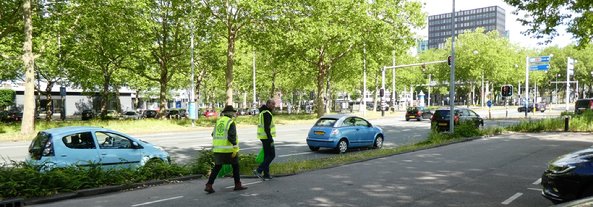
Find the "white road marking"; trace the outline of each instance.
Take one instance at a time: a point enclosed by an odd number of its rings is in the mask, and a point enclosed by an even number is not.
[[[528,188],[526,189],[537,191],[542,191],[542,189],[534,188]]]
[[[510,204],[513,201],[519,197],[523,195],[523,193],[517,193],[515,194],[501,203],[501,204],[506,205]]]
[[[262,183],[262,181],[257,181],[253,182],[243,184],[241,184],[245,186],[259,183]],[[234,184],[233,186],[224,187],[228,189],[230,188],[234,188]]]
[[[160,202],[171,200],[182,198],[184,197],[182,196],[179,196],[175,197],[169,198],[157,200],[149,202],[147,202],[139,204],[132,205],[132,207],[147,205]]]
[[[539,185],[541,182],[541,178],[540,178],[534,182],[533,185]]]
[[[314,152],[302,152],[301,153],[297,153],[282,155],[277,156],[279,157],[285,157],[297,155],[311,154]]]

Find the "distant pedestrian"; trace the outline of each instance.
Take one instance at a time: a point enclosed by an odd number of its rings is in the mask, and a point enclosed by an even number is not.
[[[268,100],[265,105],[260,108],[258,129],[257,134],[258,139],[262,142],[264,153],[264,159],[257,169],[253,170],[253,173],[258,177],[264,180],[268,180],[272,179],[269,168],[271,163],[275,157],[274,139],[276,136],[276,130],[275,125],[273,122],[273,117],[272,113],[275,108],[275,100]]]
[[[239,143],[236,130],[236,126],[232,118],[236,115],[236,111],[232,106],[228,105],[221,112],[222,116],[218,119],[212,133],[213,139],[212,150],[213,152],[215,165],[211,172],[207,183],[204,190],[209,193],[214,193],[213,184],[218,174],[222,168],[223,164],[232,164],[233,176],[235,185],[234,190],[244,190],[248,188],[243,186],[240,181],[238,151],[239,153]]]

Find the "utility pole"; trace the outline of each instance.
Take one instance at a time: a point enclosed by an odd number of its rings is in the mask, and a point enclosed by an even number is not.
[[[253,78],[253,107],[255,108],[257,107],[256,92],[256,54],[254,49],[253,54],[253,68],[252,72]]]
[[[396,96],[396,87],[395,89],[396,83],[395,84],[396,78],[396,70],[394,69],[393,68],[392,73],[392,106],[395,112]],[[395,51],[394,49],[392,53],[393,54],[392,63],[393,66],[395,66],[396,62]],[[398,107],[399,109],[399,104]]]
[[[366,78],[367,80],[366,73],[366,43],[367,42],[363,43],[363,88],[361,100],[361,106],[360,111],[361,111],[363,116],[365,115],[366,111]]]
[[[196,126],[195,125],[195,119],[196,119],[198,115],[197,110],[195,99],[195,86],[194,79],[195,75],[194,54],[194,30],[193,20],[191,20],[190,23],[190,43],[191,49],[190,56],[191,54],[190,61],[191,68],[190,83],[190,88],[191,86],[190,93],[190,97],[188,109],[189,109],[190,117],[192,121],[192,127]],[[193,0],[191,3],[191,10],[193,13]]]

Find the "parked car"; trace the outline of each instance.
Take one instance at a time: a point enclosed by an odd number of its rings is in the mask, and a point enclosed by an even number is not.
[[[541,183],[543,187],[541,195],[555,203],[565,202],[591,196],[593,196],[593,148],[588,148],[586,149],[577,151],[560,156],[550,161],[548,166],[542,176]]]
[[[165,118],[170,119],[178,119],[182,118],[182,116],[179,110],[177,109],[169,109],[165,110],[164,114]]]
[[[581,114],[586,111],[589,110],[589,111],[593,110],[593,99],[580,99],[575,102],[575,114]]]
[[[535,104],[536,110],[537,111],[539,111],[543,113],[546,109],[546,104],[542,102]],[[529,103],[528,110],[528,112],[533,112],[534,108],[533,103]],[[525,105],[522,105],[517,108],[518,112],[524,112],[525,110]]]
[[[419,121],[420,121],[423,119],[430,119],[432,115],[432,113],[428,108],[422,107],[408,107],[406,111],[405,117],[406,121],[409,121],[411,119],[415,119]]]
[[[189,114],[187,110],[185,109],[178,109],[180,118],[188,118]]]
[[[254,116],[259,114],[259,109],[255,108],[253,108],[249,110],[248,113],[249,115],[253,115]]]
[[[247,115],[248,113],[248,109],[238,109],[236,113],[237,116]]]
[[[381,148],[384,140],[384,135],[382,130],[380,127],[374,126],[366,120],[360,117],[344,114],[338,114],[334,115],[326,115],[321,117],[309,131],[306,141],[311,151],[317,151],[322,147],[335,149],[340,153],[345,153],[349,148],[360,147],[364,147]]]
[[[136,120],[141,118],[141,115],[135,111],[125,111],[122,115],[121,117],[124,119],[132,119]]]
[[[22,121],[23,115],[24,114],[20,111],[5,111],[1,113],[0,114],[0,121],[8,123],[11,122],[18,122]]]
[[[157,118],[158,114],[159,113],[155,110],[144,110],[142,114],[142,118]]]
[[[204,111],[203,115],[207,118],[212,118],[210,117],[216,118],[217,116],[217,115],[216,111],[207,109],[207,110]]]
[[[477,127],[483,126],[484,122],[482,118],[476,113],[472,110],[467,108],[454,108],[454,125],[465,123],[469,123]],[[450,113],[450,108],[442,108],[435,111],[431,119],[431,129],[439,131],[449,131]]]
[[[40,131],[30,144],[28,151],[27,162],[35,166],[39,166],[43,170],[71,166],[87,166],[93,164],[98,164],[103,168],[126,167],[132,168],[142,166],[150,162],[161,162],[170,163],[170,158],[168,153],[159,147],[149,143],[132,137],[123,133],[104,128],[76,126],[74,127],[65,127],[49,129]]]
[[[81,114],[81,119],[84,120],[94,119],[96,116],[96,114],[94,110],[86,109],[88,110],[83,110]]]

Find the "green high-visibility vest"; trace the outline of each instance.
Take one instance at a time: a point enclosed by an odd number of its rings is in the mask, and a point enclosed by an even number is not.
[[[257,136],[260,139],[268,139],[266,132],[265,134],[264,125],[264,121],[263,114],[265,113],[269,113],[272,117],[272,121],[270,127],[270,132],[274,140],[276,137],[276,130],[275,125],[273,121],[273,116],[271,112],[267,110],[263,110],[259,115],[258,133]]]
[[[213,134],[213,141],[212,145],[213,145],[212,151],[215,153],[232,153],[233,151],[233,147],[232,143],[228,141],[228,131],[233,120],[228,117],[224,116],[220,118],[219,118],[216,123]],[[237,147],[238,145],[238,137],[236,141],[237,143]]]

